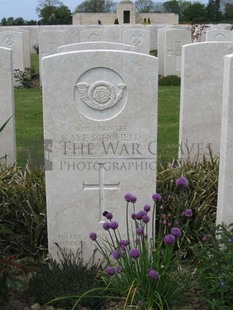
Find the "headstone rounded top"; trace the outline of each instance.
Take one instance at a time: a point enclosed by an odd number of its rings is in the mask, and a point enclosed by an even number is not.
[[[121,0],[120,3],[132,3],[132,1],[128,0]]]

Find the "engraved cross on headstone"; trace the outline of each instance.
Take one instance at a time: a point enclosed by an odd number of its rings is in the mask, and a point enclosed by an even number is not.
[[[104,163],[97,163],[100,165],[99,174],[99,183],[95,184],[96,183],[87,184],[83,182],[83,189],[84,191],[89,190],[98,190],[99,192],[99,222],[102,222],[102,215],[105,210],[104,199],[104,191],[107,190],[118,190],[120,185],[120,182],[113,184],[114,183],[107,184],[105,183],[104,178],[104,171],[105,173],[104,167]]]
[[[181,52],[182,46],[181,41],[175,41],[175,43],[174,50],[168,50],[168,56],[175,56],[176,58],[176,70],[180,70],[181,68]]]

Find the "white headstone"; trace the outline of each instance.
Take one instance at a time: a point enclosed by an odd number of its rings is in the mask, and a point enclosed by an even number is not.
[[[12,50],[7,48],[0,47],[0,106],[1,110],[0,117],[0,128],[8,119],[9,121],[3,130],[0,134],[0,162],[7,165],[13,165],[16,161],[16,149],[15,126],[14,106],[13,83],[13,75],[12,54]]]
[[[149,54],[150,50],[150,34],[149,30],[133,29],[123,29],[122,32],[122,43],[135,46],[135,51],[141,53]]]
[[[179,141],[179,158],[184,159],[202,159],[205,154],[208,158],[210,147],[214,155],[219,155],[220,147],[220,133],[221,125],[222,103],[223,75],[224,56],[233,52],[233,43],[225,42],[207,42],[205,43],[200,43],[187,45],[183,47],[182,55],[181,92],[180,118]]]
[[[150,56],[132,52],[105,50],[92,50],[57,54],[42,59],[43,71],[44,136],[47,157],[46,162],[46,186],[49,251],[55,258],[57,249],[53,243],[57,242],[60,246],[75,251],[79,246],[82,239],[86,255],[92,255],[93,248],[88,236],[89,232],[94,230],[99,234],[103,233],[101,222],[103,218],[102,213],[106,210],[114,213],[114,219],[121,222],[121,230],[125,228],[125,221],[124,194],[130,192],[138,196],[138,206],[150,202],[151,193],[155,192],[156,166],[157,124],[157,58]]]
[[[158,53],[157,51],[158,59],[158,71],[159,75],[164,76],[164,64],[165,46],[165,31],[169,28],[163,28],[158,30]]]
[[[225,58],[224,68],[223,95],[222,123],[221,138],[220,160],[219,179],[218,193],[217,216],[217,224],[224,224],[228,225],[233,223],[233,157],[233,87],[232,89],[233,81],[233,55],[226,55]]]
[[[191,43],[191,39],[190,32],[187,30],[170,29],[165,31],[165,40],[164,45],[165,43],[164,52],[164,76],[175,75],[180,76],[181,70],[181,56],[182,46],[186,44],[190,44]]]
[[[128,45],[119,43],[107,42],[83,42],[79,43],[75,43],[58,47],[57,50],[58,53],[60,53],[72,51],[89,50],[98,49],[117,50],[135,51],[135,47],[133,46]]]
[[[233,42],[233,32],[229,30],[219,29],[220,30],[215,29],[214,30],[210,30],[206,32],[206,41],[226,41]]]
[[[41,81],[41,61],[42,57],[54,54],[58,51],[57,50],[58,47],[66,44],[66,36],[64,31],[56,30],[51,30],[49,31],[45,31],[39,32],[39,60],[40,78]]]
[[[86,26],[87,27],[82,27],[80,31],[80,42],[87,42],[100,41],[104,41],[104,30],[102,26],[94,26],[90,27]]]
[[[4,31],[0,32],[0,46],[12,49],[13,53],[13,69],[18,69],[22,71],[24,71],[25,66],[24,59],[24,39],[23,32],[15,31]]]

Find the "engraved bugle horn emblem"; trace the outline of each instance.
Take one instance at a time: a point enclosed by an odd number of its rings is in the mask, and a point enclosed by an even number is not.
[[[112,107],[117,104],[122,97],[123,95],[124,90],[127,86],[124,84],[117,84],[119,91],[117,95],[114,85],[104,81],[99,81],[94,83],[90,86],[88,83],[82,82],[76,84],[76,87],[80,95],[80,99],[89,107],[93,109],[101,111]]]

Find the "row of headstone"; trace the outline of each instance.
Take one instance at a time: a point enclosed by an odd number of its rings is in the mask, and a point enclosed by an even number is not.
[[[95,25],[90,26],[86,25],[81,26],[65,25],[59,25],[57,26],[5,26],[0,27],[0,31],[28,31],[30,38],[30,53],[33,54],[37,53],[37,49],[39,45],[39,33],[46,31],[61,31],[65,33],[66,41],[65,43],[69,44],[73,43],[93,41],[103,41],[119,43],[123,43],[121,37],[121,33],[123,29],[128,30],[132,29],[145,30],[149,31],[150,37],[150,43],[149,50],[157,49],[157,30],[167,25],[100,25]]]
[[[4,128],[0,132],[0,163],[4,165],[13,165],[16,161],[16,146],[15,123],[14,106],[13,83],[13,74],[12,76],[13,63],[12,50],[4,47],[0,47],[0,105],[1,109],[0,118],[0,128],[2,128],[4,124],[6,124]]]
[[[55,257],[57,249],[54,242],[73,250],[79,248],[81,239],[87,256],[92,250],[88,237],[89,230],[94,230],[102,234],[102,214],[106,209],[113,212],[118,220],[123,221],[124,213],[118,204],[126,192],[132,192],[138,195],[140,205],[149,202],[150,194],[154,192],[156,183],[157,97],[158,64],[156,58],[143,54],[135,53],[132,47],[115,43],[117,50],[107,50],[114,47],[114,42],[98,51],[98,42],[95,42],[96,46],[95,50],[74,51],[82,45],[65,46],[60,48],[59,54],[43,58],[43,85],[44,123],[46,159],[46,180],[49,240],[50,253]],[[220,169],[218,223],[232,220],[231,200],[232,180],[233,173],[231,166],[232,155],[231,108],[232,56],[225,56],[233,53],[233,42],[208,42],[183,46],[181,72],[182,81],[181,92],[179,155],[181,159],[199,159],[204,155],[208,156],[210,147],[214,155],[220,155]],[[11,50],[2,47],[0,53],[1,82],[3,109],[1,124],[14,114],[12,89]],[[14,118],[12,118],[1,134],[1,152],[8,157],[9,161],[15,162],[15,144]],[[224,96],[222,111],[222,92]],[[226,58],[224,71],[224,57]],[[222,139],[220,136],[222,125]],[[220,150],[220,137],[222,145]]]
[[[158,70],[157,58],[133,52],[106,50],[73,51],[77,46],[61,48],[62,53],[43,58],[43,87],[45,143],[48,155],[46,159],[46,177],[49,243],[49,250],[54,258],[57,252],[56,244],[76,252],[81,240],[86,257],[90,256],[93,249],[88,237],[89,231],[96,231],[99,237],[103,236],[103,211],[113,212],[115,219],[124,223],[125,212],[120,202],[126,192],[131,192],[138,195],[140,205],[147,203],[150,195],[155,189],[156,179],[157,78]],[[215,156],[220,154],[220,132],[222,132],[218,211],[217,222],[233,223],[232,199],[233,179],[233,161],[232,121],[233,117],[232,102],[233,56],[225,56],[233,53],[233,42],[208,42],[196,44],[191,44],[183,46],[180,122],[180,159],[202,160],[204,154],[208,156],[209,146]],[[222,94],[223,98],[223,114],[222,111]],[[225,57],[225,70],[223,70]]]

